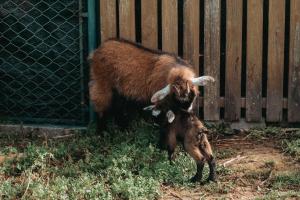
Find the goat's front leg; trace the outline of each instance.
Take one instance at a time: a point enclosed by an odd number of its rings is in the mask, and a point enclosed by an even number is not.
[[[168,126],[168,127],[160,129],[159,144],[159,148],[162,150],[167,150],[168,152],[168,158],[171,164],[174,159],[174,154],[177,144],[176,134],[175,130],[172,130],[172,128]]]
[[[158,146],[160,150],[166,150],[167,145],[166,142],[166,134],[167,136],[166,129],[164,128],[160,128],[159,135],[159,139]]]
[[[167,133],[166,138],[167,136],[166,140],[168,155],[169,160],[172,165],[172,162],[175,158],[174,153],[177,145],[176,134],[174,130],[170,129]]]

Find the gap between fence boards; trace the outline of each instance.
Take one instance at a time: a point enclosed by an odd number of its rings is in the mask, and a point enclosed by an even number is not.
[[[283,109],[287,109],[288,107],[288,102],[287,98],[283,98],[282,101],[282,107]],[[220,97],[219,100],[219,106],[220,108],[224,108],[225,101],[225,97]],[[240,98],[241,108],[246,108],[246,99],[247,98],[244,97]],[[202,107],[203,107],[203,105],[204,97],[199,97],[199,106]],[[265,97],[263,98],[262,99],[262,108],[266,108],[266,97]]]

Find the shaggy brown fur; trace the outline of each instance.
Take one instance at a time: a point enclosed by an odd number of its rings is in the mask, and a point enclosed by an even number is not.
[[[208,179],[209,180],[215,181],[215,161],[213,156],[211,147],[206,135],[208,131],[203,124],[194,114],[182,110],[178,112],[177,111],[175,120],[171,124],[166,121],[161,130],[161,145],[166,147],[168,151],[170,162],[173,158],[173,154],[177,145],[177,139],[182,141],[185,151],[196,161],[197,165],[197,171],[196,175],[192,179],[192,181],[201,181],[202,177],[202,171],[206,160],[209,164],[210,172]]]
[[[185,61],[177,57],[170,54],[145,48],[136,44],[127,41],[111,39],[106,42],[94,52],[92,59],[91,68],[90,97],[100,117],[102,117],[104,112],[108,109],[111,104],[114,91],[123,96],[129,99],[138,101],[140,102],[149,103],[151,98],[154,93],[163,88],[168,84],[171,84],[171,94],[175,92],[179,100],[185,100],[186,96],[184,91],[191,90],[194,94],[194,96],[198,94],[198,89],[189,80],[195,76],[195,74],[189,64]],[[178,87],[180,90],[178,93]]]

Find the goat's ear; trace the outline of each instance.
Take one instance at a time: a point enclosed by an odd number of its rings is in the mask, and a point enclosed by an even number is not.
[[[152,115],[156,117],[161,113],[161,110],[153,109],[152,111]]]
[[[175,117],[175,115],[173,111],[171,110],[170,110],[166,113],[167,119],[168,117],[168,122],[171,123],[174,121]]]
[[[171,86],[168,84],[167,86],[160,90],[155,93],[151,98],[151,102],[154,103],[155,103],[163,99],[170,93],[171,89],[170,90]]]
[[[209,81],[210,82],[215,82],[215,79],[213,77],[209,76],[202,76],[200,77],[191,79],[191,80],[194,85],[203,86],[207,85]]]

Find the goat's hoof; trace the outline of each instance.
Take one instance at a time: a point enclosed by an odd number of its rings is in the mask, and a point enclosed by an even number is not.
[[[174,166],[174,160],[169,160],[169,164],[172,166]]]
[[[202,184],[202,185],[212,183],[217,183],[216,179],[214,178],[207,178]]]
[[[189,180],[193,183],[200,182],[202,178],[201,176],[196,175]]]
[[[170,163],[170,164],[174,164],[176,157],[177,156],[173,153],[171,155],[170,154],[168,159]]]
[[[206,181],[208,182],[212,181],[210,182],[215,182],[216,184],[217,181],[215,176],[209,176]]]
[[[204,185],[214,182],[212,183],[216,183],[216,181],[213,181],[209,179],[204,180],[206,181],[202,181],[201,180],[200,185]]]
[[[209,179],[206,181],[210,182],[217,183],[217,180],[215,179]]]

